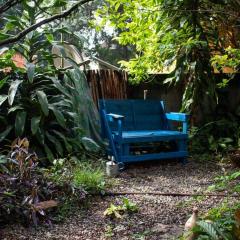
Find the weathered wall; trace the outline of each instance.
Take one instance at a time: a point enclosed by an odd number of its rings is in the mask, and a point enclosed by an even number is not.
[[[148,90],[147,97],[147,99],[152,99],[161,100],[165,101],[166,111],[179,111],[181,107],[181,102],[183,91],[183,86],[171,87],[161,84],[162,81],[166,78],[167,78],[167,75],[163,74],[162,75],[158,75],[152,76],[153,80],[154,81],[150,81],[147,83],[142,83],[138,85],[128,85],[128,98],[137,99],[143,99],[144,97],[144,90]]]
[[[144,90],[148,90],[147,99],[155,99],[164,100],[166,105],[166,111],[180,111],[181,107],[182,96],[184,91],[184,87],[180,86],[168,87],[170,86],[160,84],[163,80],[167,78],[167,75],[155,75],[150,78],[155,80],[147,83],[142,83],[139,85],[128,85],[128,98],[143,99],[144,94]],[[218,97],[219,104],[216,110],[213,114],[213,118],[216,114],[221,115],[228,113],[232,113],[236,114],[236,111],[238,111],[240,117],[240,74],[237,74],[234,79],[230,81],[228,87],[222,89],[218,89]],[[197,118],[199,122],[204,121],[204,109],[201,109],[201,112]],[[216,74],[217,81],[219,81],[227,76]]]

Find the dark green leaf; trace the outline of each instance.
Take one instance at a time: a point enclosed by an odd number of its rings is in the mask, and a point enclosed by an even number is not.
[[[15,132],[17,137],[21,137],[23,133],[25,128],[25,124],[27,113],[24,111],[19,111],[18,113],[17,111],[15,122]]]
[[[60,156],[64,155],[63,154],[63,149],[61,144],[56,137],[55,137],[51,135],[47,132],[46,131],[46,135],[50,142],[52,142],[56,148],[57,151]]]
[[[8,76],[0,80],[0,89],[4,86],[7,81],[9,77]]]
[[[66,123],[65,125],[66,122],[63,114],[53,105],[52,104],[49,108],[52,110],[59,124],[64,128],[66,127]]]
[[[87,137],[83,137],[82,140],[82,142],[84,146],[86,149],[86,150],[95,152],[99,151],[100,148],[98,144],[92,139]]]
[[[37,91],[37,94],[39,102],[41,106],[41,108],[45,116],[48,116],[49,112],[49,109],[48,102],[46,94],[42,91]]]
[[[68,143],[68,141],[66,137],[61,133],[59,131],[53,130],[53,131],[57,136],[61,138],[64,143],[66,148],[69,153],[72,151],[72,145]]]
[[[5,139],[12,129],[13,127],[10,125],[9,125],[6,130],[1,133],[0,134],[0,142],[1,142]]]
[[[48,147],[49,146],[44,145],[44,149],[46,153],[47,157],[50,161],[53,161],[54,160],[54,156],[52,152]]]
[[[45,137],[44,133],[42,129],[38,128],[36,136],[38,141],[39,141],[39,144],[40,142],[43,146],[45,143]]]
[[[33,135],[35,135],[37,132],[39,128],[39,125],[41,120],[41,116],[37,116],[39,117],[33,117],[31,120],[31,130]]]
[[[4,40],[10,37],[11,35],[0,32],[0,41]]]
[[[56,7],[62,7],[66,5],[67,1],[65,0],[55,0],[53,6]]]
[[[22,106],[18,105],[15,106],[10,108],[9,107],[8,114],[17,110],[21,110],[24,108]]]

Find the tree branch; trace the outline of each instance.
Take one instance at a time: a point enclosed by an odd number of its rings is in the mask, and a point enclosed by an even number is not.
[[[1,15],[8,10],[14,6],[22,1],[23,0],[10,0],[6,2],[0,6],[0,15]]]
[[[67,10],[61,13],[62,14],[57,14],[51,17],[45,19],[37,23],[32,25],[21,32],[13,37],[0,41],[0,47],[1,47],[8,44],[14,43],[20,40],[29,33],[34,30],[43,25],[51,22],[55,20],[64,18],[68,16],[82,5],[86,4],[85,3],[93,1],[94,0],[82,0],[80,1]]]

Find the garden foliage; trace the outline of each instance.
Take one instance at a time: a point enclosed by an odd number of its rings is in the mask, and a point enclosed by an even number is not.
[[[150,0],[133,1],[127,0],[122,1],[112,0],[107,0],[105,6],[97,12],[97,25],[102,18],[102,25],[108,24],[119,30],[119,34],[116,38],[120,44],[127,45],[133,45],[136,49],[136,56],[128,61],[121,61],[122,65],[131,73],[133,77],[132,81],[137,82],[147,79],[149,73],[157,73],[169,71],[171,75],[162,83],[173,84],[182,84],[184,91],[182,105],[182,110],[195,113],[204,108],[205,118],[205,122],[209,121],[217,103],[216,91],[217,85],[213,75],[213,69],[211,65],[211,57],[217,53],[221,54],[225,52],[225,47],[231,46],[238,47],[239,43],[236,38],[234,27],[238,21],[237,12],[240,7],[239,2],[235,0],[217,1],[193,0],[195,1],[183,0]]]
[[[75,70],[67,70],[63,71],[58,69],[54,66],[54,58],[65,58],[64,49],[60,43],[54,40],[59,34],[68,31],[63,27],[50,28],[50,26],[46,26],[41,29],[33,31],[26,35],[23,41],[11,46],[11,50],[0,56],[0,67],[2,71],[0,74],[0,139],[1,147],[7,144],[6,138],[11,141],[17,137],[26,137],[31,141],[33,149],[38,153],[40,157],[46,163],[43,158],[53,161],[54,157],[62,157],[74,152],[78,152],[83,150],[84,146],[90,150],[98,150],[98,146],[89,137],[90,133],[84,130],[89,128],[89,113],[92,108],[91,99],[87,98],[82,85],[86,82],[84,74],[75,66]],[[7,21],[4,30],[6,32],[11,32],[14,27],[22,29],[27,25],[35,23],[38,19],[42,17],[42,9],[35,8],[35,4],[26,4],[17,12],[17,16],[9,15],[6,16]],[[16,54],[21,54],[23,61],[21,68],[15,65],[13,60]],[[53,46],[60,48],[61,56],[54,56],[51,51]],[[96,122],[92,121],[92,130],[98,127]],[[84,113],[85,108],[90,108],[86,111],[86,117]],[[70,59],[72,65],[76,66]]]

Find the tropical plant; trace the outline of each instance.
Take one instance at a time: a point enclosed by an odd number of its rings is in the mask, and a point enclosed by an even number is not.
[[[11,67],[8,71],[2,73],[0,83],[0,107],[1,105],[0,118],[1,123],[0,132],[0,141],[4,147],[6,142],[6,138],[11,140],[17,137],[27,136],[31,140],[33,148],[37,151],[40,157],[46,157],[52,161],[55,157],[61,157],[68,153],[78,152],[82,150],[84,145],[91,149],[98,146],[90,139],[85,137],[83,127],[83,121],[84,112],[81,104],[88,103],[83,101],[83,87],[80,85],[85,81],[84,76],[78,69],[65,71],[65,77],[63,72],[54,66],[54,58],[58,56],[52,55],[51,50],[53,45],[59,48],[62,55],[66,56],[61,45],[54,41],[54,37],[61,32],[66,32],[66,28],[50,28],[46,27],[38,31],[33,31],[25,36],[24,42],[20,42],[13,46],[12,50],[3,55],[0,60],[1,68]],[[22,13],[22,18],[17,21],[13,16],[7,16],[15,19],[11,24],[20,27],[36,22],[41,15],[41,10],[29,4],[23,4],[24,10]],[[16,53],[20,53],[24,60],[24,67],[18,69],[14,63],[13,57]]]
[[[234,206],[229,206],[225,203],[219,206],[220,207],[211,208],[204,219],[197,222],[197,226],[192,230],[195,234],[195,239],[200,240],[206,239],[207,240],[214,240],[212,239],[220,240],[224,240],[226,239],[231,240],[238,239],[239,235],[239,205],[237,204]]]

